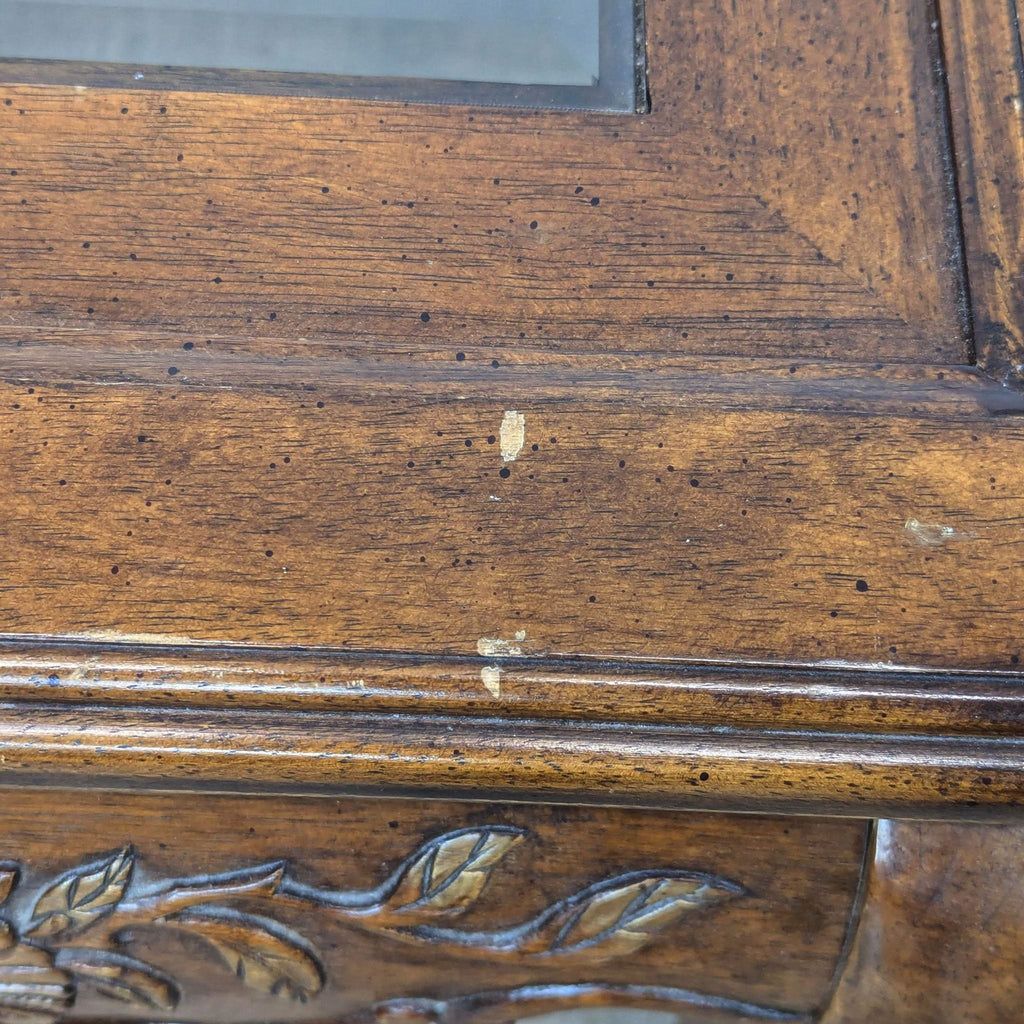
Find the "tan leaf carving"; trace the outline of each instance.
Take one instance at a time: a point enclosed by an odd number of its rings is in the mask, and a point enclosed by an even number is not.
[[[628,954],[647,944],[655,934],[674,924],[687,913],[744,894],[741,887],[719,878],[693,874],[624,876],[589,888],[553,909],[534,934],[521,945],[521,951],[532,955],[555,956],[585,955],[587,960],[599,960]]]
[[[4,861],[0,863],[0,904],[5,903],[17,885],[20,877],[20,870],[19,865],[13,862]]]
[[[85,927],[111,912],[121,900],[129,881],[134,863],[134,853],[129,846],[100,860],[84,866],[59,878],[40,895],[33,910],[33,920],[27,933],[35,937],[50,937],[67,934]]]
[[[404,915],[431,916],[459,911],[474,901],[485,887],[496,864],[523,839],[523,831],[509,827],[495,826],[490,828],[470,829],[448,834],[427,844],[418,851],[408,864],[387,904],[392,912]]]
[[[197,907],[185,911],[169,920],[202,939],[216,951],[225,965],[249,987],[277,996],[304,1001],[323,988],[325,978],[323,968],[312,949],[298,936],[274,921],[219,907]]]
[[[72,975],[54,965],[53,955],[48,951],[22,942],[0,954],[0,1020],[5,1024],[37,1024],[54,1020],[73,1003],[74,987]]]
[[[66,948],[58,953],[56,963],[62,968],[91,983],[98,992],[118,1001],[151,1009],[162,1010],[174,1009],[181,995],[174,980],[147,964],[124,955],[89,949]]]
[[[745,894],[743,887],[712,875],[686,871],[643,871],[607,879],[556,903],[529,920],[490,932],[443,927],[437,918],[459,912],[479,897],[498,864],[527,834],[519,828],[497,825],[469,828],[442,835],[423,844],[382,883],[371,889],[341,892],[304,885],[290,877],[286,861],[277,861],[221,874],[170,879],[149,887],[132,885],[135,856],[129,847],[63,874],[44,889],[35,901],[26,940],[9,914],[0,918],[0,1024],[52,1024],[73,1003],[77,982],[131,1006],[164,1013],[176,1007],[180,996],[177,982],[154,967],[120,952],[142,928],[176,928],[202,942],[245,984],[258,991],[303,1002],[325,988],[325,969],[312,945],[276,920],[247,912],[258,903],[320,908],[362,928],[449,952],[509,960],[574,960],[584,965],[634,952],[688,913]],[[0,861],[0,897],[7,896],[18,882],[18,865]],[[229,905],[240,900],[245,912]]]

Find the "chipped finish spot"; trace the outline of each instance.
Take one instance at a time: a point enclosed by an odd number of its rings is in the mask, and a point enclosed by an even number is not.
[[[508,410],[504,414],[500,428],[499,435],[502,459],[506,462],[515,461],[525,444],[525,416],[516,410]]]
[[[477,643],[477,650],[480,655],[486,657],[513,657],[522,656],[523,651],[519,643],[527,637],[525,631],[516,632],[516,643],[496,638],[481,638]]]
[[[955,540],[966,540],[972,538],[976,535],[968,531],[960,531],[947,524],[923,522],[915,518],[909,518],[906,522],[904,528],[908,535],[921,546],[936,547]]]
[[[501,670],[499,666],[486,666],[481,669],[481,680],[484,686],[493,697],[500,698],[501,694]]]

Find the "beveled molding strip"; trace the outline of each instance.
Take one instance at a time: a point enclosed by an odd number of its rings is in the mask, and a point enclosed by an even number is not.
[[[496,658],[432,660],[330,653],[54,644],[3,646],[0,672],[0,783],[23,785],[426,796],[722,810],[988,820],[1024,813],[1024,714],[1019,677],[751,668],[740,666],[650,666]]]
[[[366,653],[321,649],[296,650],[223,645],[0,640],[0,701],[223,709],[473,716],[484,718],[562,720],[650,725],[936,736],[1021,737],[1024,733],[1024,673],[929,672],[883,668],[788,666],[525,657],[512,642],[484,641],[480,657]]]

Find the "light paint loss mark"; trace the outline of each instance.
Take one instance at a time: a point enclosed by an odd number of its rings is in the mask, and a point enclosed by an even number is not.
[[[497,638],[480,638],[477,643],[477,652],[484,657],[514,657],[521,656],[523,652],[521,646],[517,643]],[[516,636],[516,640],[520,642],[526,638],[525,631],[520,631]]]
[[[495,697],[500,699],[501,693],[501,669],[497,666],[486,666],[481,669],[481,680],[485,689]]]
[[[505,462],[515,461],[525,444],[525,416],[515,410],[509,410],[504,413],[499,433],[501,455]]]
[[[915,518],[909,518],[906,522],[904,528],[907,534],[918,544],[929,547],[937,547],[956,540],[972,539],[975,535],[967,531],[960,531],[947,524],[923,522]]]

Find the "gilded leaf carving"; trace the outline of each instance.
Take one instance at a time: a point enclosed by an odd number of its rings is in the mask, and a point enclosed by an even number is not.
[[[684,915],[745,894],[743,887],[715,876],[686,872],[637,872],[605,880],[552,905],[534,917],[512,928],[487,932],[468,932],[427,924],[395,928],[395,935],[410,941],[426,941],[450,951],[477,954],[484,952],[503,959],[592,963],[628,954],[645,946],[655,935],[678,922]]]
[[[44,891],[37,900],[27,934],[36,937],[61,935],[79,930],[112,912],[122,898],[130,878],[134,862],[134,854],[129,846],[104,859],[85,866],[60,878]]]
[[[287,908],[313,909],[353,927],[448,954],[536,963],[596,962],[633,953],[684,917],[745,893],[740,885],[708,874],[672,870],[636,872],[603,880],[559,901],[522,923],[489,931],[459,929],[444,924],[475,904],[508,854],[525,841],[526,832],[508,825],[469,827],[425,841],[377,887],[349,891],[308,886],[293,877],[286,861],[275,861],[224,873],[150,882],[138,877],[136,853],[128,846],[83,864],[44,884],[33,899],[14,901],[27,908],[24,921],[8,910],[9,898],[22,882],[19,864],[0,861],[0,1023],[5,1024],[51,1024],[73,1005],[78,991],[85,986],[109,999],[151,1012],[170,1012],[180,1004],[181,981],[128,953],[139,931],[156,928],[189,935],[206,946],[239,983],[268,996],[305,1002],[321,993],[328,981],[320,952],[287,925]]]
[[[0,1018],[7,1024],[36,1024],[41,1021],[50,1021],[72,1005],[75,991],[73,975],[55,966],[53,952],[24,943],[16,943],[0,953]]]
[[[395,913],[407,916],[457,912],[477,899],[487,884],[495,867],[525,836],[521,830],[508,827],[492,827],[480,829],[469,829],[445,835],[421,848],[408,865],[387,902],[388,908]]]
[[[685,914],[743,894],[742,887],[703,874],[633,877],[627,876],[594,886],[570,900],[538,928],[534,937],[525,944],[522,950],[541,955],[563,956],[585,953],[589,959],[596,960],[625,955],[646,945],[653,936],[678,922]]]
[[[4,903],[17,885],[20,878],[20,870],[18,865],[12,862],[0,862],[0,906]]]

